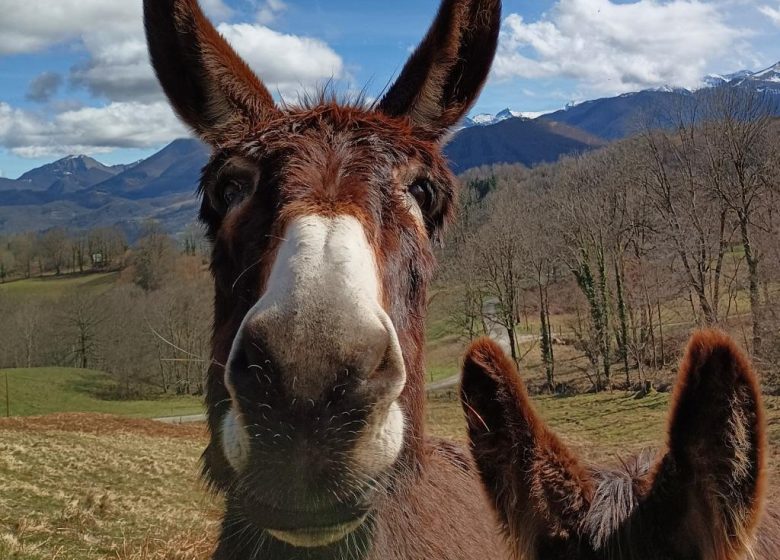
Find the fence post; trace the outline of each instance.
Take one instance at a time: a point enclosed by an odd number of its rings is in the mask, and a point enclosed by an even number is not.
[[[10,417],[10,398],[9,389],[8,372],[5,372],[5,379],[6,413],[6,417]]]

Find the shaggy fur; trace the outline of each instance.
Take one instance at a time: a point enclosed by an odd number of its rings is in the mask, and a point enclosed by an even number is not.
[[[431,247],[453,211],[454,179],[440,151],[445,132],[463,117],[483,87],[496,48],[502,4],[497,0],[445,0],[431,30],[377,107],[343,104],[324,98],[296,107],[276,107],[266,88],[205,18],[196,0],[144,0],[145,22],[152,61],[162,86],[178,114],[214,151],[203,173],[201,218],[214,245],[211,268],[216,286],[212,363],[208,374],[206,398],[211,439],[203,457],[205,478],[225,496],[226,511],[215,559],[363,559],[390,560],[506,558],[508,554],[470,458],[451,444],[430,440],[425,433],[423,354],[426,294],[435,267]],[[224,370],[243,318],[263,294],[281,240],[293,219],[310,215],[355,217],[362,225],[377,262],[382,306],[393,322],[402,350],[407,382],[399,401],[406,423],[402,453],[390,473],[365,481],[344,460],[360,428],[370,420],[371,405],[359,399],[348,372],[334,372],[332,385],[321,402],[291,399],[279,371],[270,360],[255,360],[261,369],[234,381],[235,395],[228,394]],[[342,541],[322,548],[298,549],[271,538],[264,528],[265,507],[252,502],[258,493],[286,506],[301,478],[311,472],[301,465],[301,445],[293,452],[295,440],[309,442],[307,460],[328,466],[315,491],[339,502],[339,516],[353,506],[369,509],[368,523]],[[237,473],[224,455],[220,427],[232,405],[250,419],[251,456],[245,472]],[[410,187],[423,181],[431,195],[414,211]]]
[[[704,331],[693,335],[681,367],[672,402],[666,449],[658,455],[644,453],[613,470],[586,465],[549,430],[534,409],[514,365],[494,342],[484,339],[473,344],[465,359],[462,394],[473,454],[517,558],[529,560],[686,559],[728,560],[780,558],[780,525],[774,508],[762,516],[766,487],[766,438],[764,416],[758,384],[746,357],[726,335],[716,331]]]

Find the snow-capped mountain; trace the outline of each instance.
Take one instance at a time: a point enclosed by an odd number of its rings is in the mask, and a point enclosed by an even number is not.
[[[21,176],[18,180],[18,184],[29,190],[44,191],[50,189],[58,191],[74,191],[105,180],[123,171],[124,166],[110,167],[103,164],[90,157],[83,155],[72,155],[30,171]]]
[[[748,70],[740,70],[740,71],[724,75],[716,74],[711,74],[704,77],[703,84],[706,87],[715,87],[727,84],[733,80],[740,80],[749,76],[753,73]]]
[[[534,119],[548,113],[544,111],[538,112],[525,112],[515,111],[507,108],[494,115],[489,113],[481,113],[465,119],[462,124],[462,128],[469,128],[473,126],[489,126],[513,118]]]
[[[762,91],[773,93],[780,94],[780,62],[779,62],[767,68],[751,74],[739,80],[736,85],[748,85]]]
[[[495,115],[495,121],[498,122],[512,118],[529,118],[526,113],[522,112],[514,111],[508,108],[506,108]]]
[[[641,122],[660,122],[667,118],[671,111],[677,111],[695,100],[695,91],[672,87],[660,87],[567,105],[565,109],[546,115],[542,119],[559,122],[578,128],[595,136],[608,140],[616,140],[638,133]],[[780,62],[774,65],[759,71],[750,71],[744,70],[729,74],[708,76],[702,80],[704,88],[742,88],[780,96]],[[780,112],[775,105],[775,115],[780,116]]]
[[[709,75],[704,78],[704,87],[715,87],[727,85],[734,86],[752,87],[760,91],[766,91],[772,93],[780,93],[780,62],[769,67],[758,71],[743,70],[731,74],[723,75]]]
[[[750,77],[750,79],[755,80],[767,81],[776,82],[780,82],[780,61],[772,66],[763,70],[753,73]]]
[[[496,123],[496,116],[488,113],[483,113],[475,115],[471,119],[473,125],[480,126],[485,126]]]

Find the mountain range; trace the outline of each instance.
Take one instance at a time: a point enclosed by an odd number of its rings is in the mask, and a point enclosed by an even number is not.
[[[469,128],[476,126],[489,126],[509,119],[518,118],[534,119],[547,113],[545,112],[525,112],[515,111],[507,108],[494,115],[489,113],[483,113],[475,115],[471,117],[466,117],[461,124],[460,129]]]
[[[15,180],[0,178],[0,234],[32,230],[41,231],[59,226],[78,229],[118,225],[133,239],[146,219],[155,219],[171,232],[180,232],[196,217],[198,202],[194,195],[201,171],[208,158],[208,148],[195,139],[178,139],[148,158],[128,165],[107,166],[88,156],[70,156],[27,172]],[[643,120],[660,116],[694,99],[693,91],[676,88],[661,88],[588,101],[546,114],[517,112],[507,109],[495,115],[480,114],[466,119],[444,149],[456,173],[482,165],[502,163],[519,163],[527,166],[555,161],[563,155],[583,152],[635,133]],[[703,84],[710,88],[745,88],[780,96],[780,63],[759,72],[743,71],[728,75],[706,77]]]
[[[172,232],[182,231],[196,216],[198,203],[194,194],[201,170],[208,158],[208,148],[195,139],[178,139],[148,158],[130,165],[108,167],[87,156],[71,156],[28,172],[16,180],[0,180],[0,232],[7,233],[33,230],[40,231],[59,226],[76,229],[89,229],[94,227],[120,225],[130,238],[135,237],[146,219],[156,219]]]

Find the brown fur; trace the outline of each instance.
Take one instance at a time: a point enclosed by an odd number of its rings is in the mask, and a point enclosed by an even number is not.
[[[212,364],[207,379],[207,403],[211,441],[204,454],[204,474],[211,485],[225,495],[226,513],[215,559],[364,559],[389,560],[504,558],[508,555],[470,459],[453,445],[430,440],[424,430],[424,328],[426,292],[435,267],[431,244],[440,234],[454,207],[454,180],[441,153],[441,141],[447,130],[465,115],[486,80],[497,42],[501,6],[499,0],[445,0],[430,32],[378,107],[338,103],[324,96],[301,107],[276,107],[264,86],[206,20],[195,0],[144,0],[146,28],[153,65],[167,95],[182,119],[215,150],[203,173],[201,217],[214,244],[212,267],[216,290]],[[220,426],[233,401],[247,407],[260,402],[271,412],[256,415],[265,432],[283,434],[293,424],[282,415],[288,409],[317,423],[316,407],[340,406],[349,421],[330,422],[311,448],[336,463],[369,413],[341,392],[341,399],[312,404],[308,411],[285,400],[279,370],[249,377],[229,393],[225,384],[225,369],[242,320],[263,293],[280,242],[293,218],[310,215],[351,215],[361,222],[378,264],[383,306],[398,334],[408,378],[399,402],[406,421],[403,450],[392,470],[373,482],[369,522],[343,541],[317,549],[296,549],[272,538],[252,521],[245,500],[261,485],[282,495],[296,482],[290,456],[260,449],[247,474],[235,472],[223,454]],[[427,180],[434,194],[430,206],[423,208],[424,225],[410,211],[407,190],[417,180]],[[353,492],[351,475],[338,470],[322,484],[339,499]],[[229,204],[223,197],[227,185],[241,185],[239,202]]]
[[[515,367],[494,342],[484,339],[473,344],[465,359],[462,396],[475,460],[517,557],[530,560],[581,559],[689,559],[734,560],[752,558],[766,560],[780,557],[780,525],[774,508],[762,516],[766,490],[766,439],[764,415],[758,384],[746,357],[727,336],[717,331],[702,331],[693,336],[682,364],[672,402],[666,449],[655,457],[647,452],[623,464],[618,470],[588,466],[561,444],[535,411]]]

